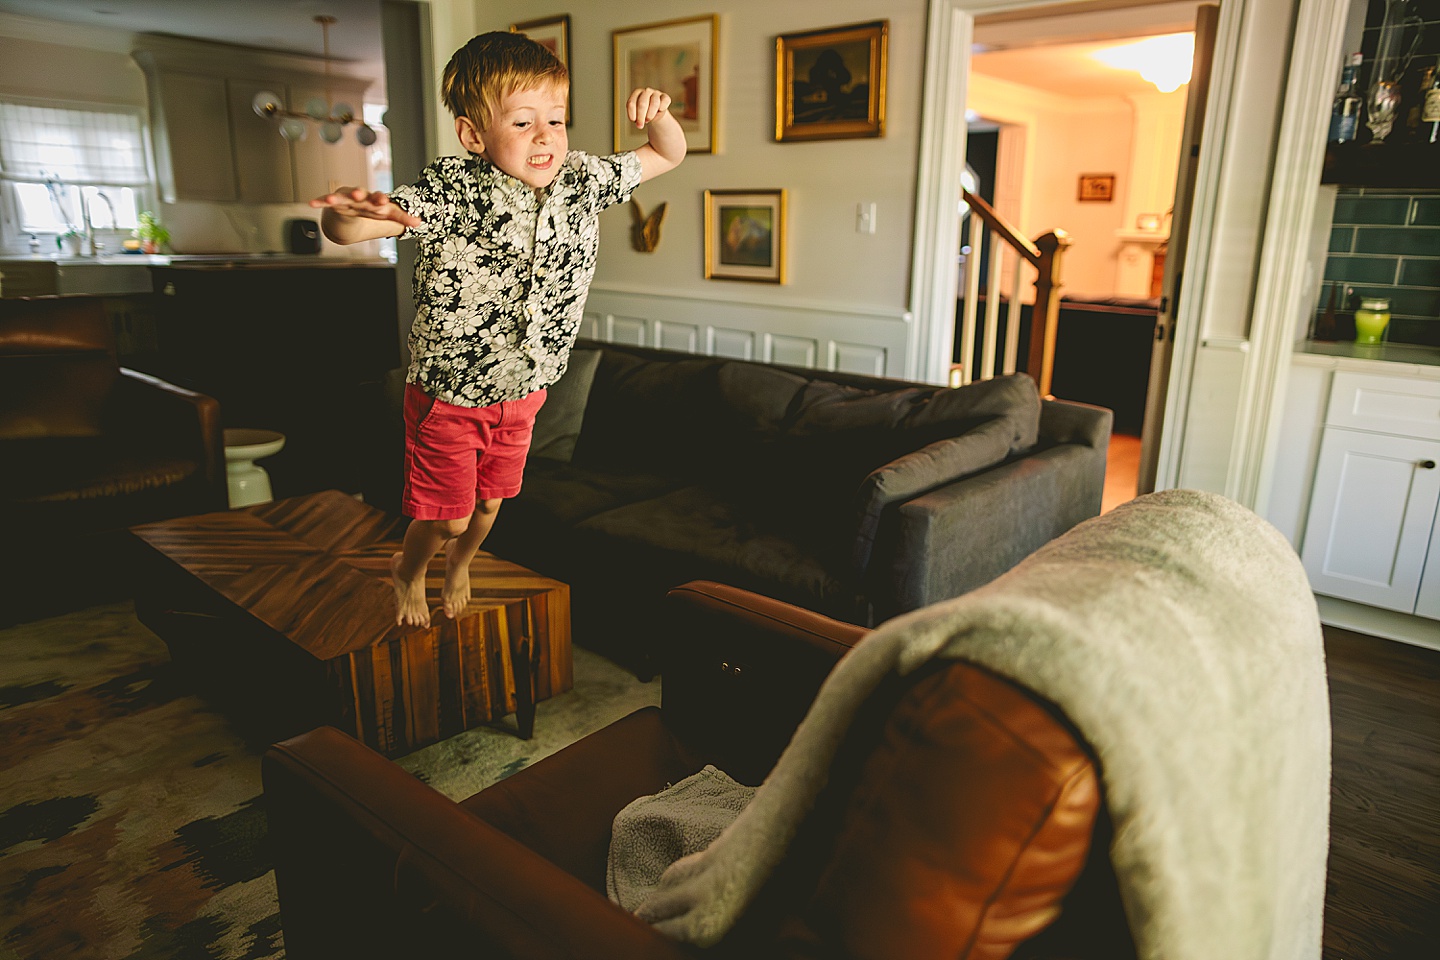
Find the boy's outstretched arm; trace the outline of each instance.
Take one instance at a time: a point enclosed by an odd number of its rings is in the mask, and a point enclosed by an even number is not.
[[[419,225],[422,221],[391,202],[387,194],[379,192],[369,193],[363,189],[346,187],[308,202],[312,208],[323,208],[321,226],[325,236],[333,242],[344,245],[372,239],[396,236],[409,226]]]
[[[668,111],[671,101],[668,94],[649,88],[639,88],[631,93],[626,103],[627,117],[639,129],[649,127],[648,142],[636,151],[642,166],[642,182],[675,168],[685,157],[687,148],[684,132],[679,123]]]

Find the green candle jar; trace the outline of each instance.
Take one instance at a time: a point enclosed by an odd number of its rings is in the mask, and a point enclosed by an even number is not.
[[[1367,298],[1362,300],[1360,308],[1356,310],[1354,317],[1356,330],[1355,342],[1362,344],[1378,344],[1383,342],[1383,336],[1390,319],[1390,307],[1388,299],[1378,298]]]

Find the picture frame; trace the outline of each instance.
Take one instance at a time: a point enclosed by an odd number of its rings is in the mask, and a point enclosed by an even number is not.
[[[688,153],[711,153],[716,151],[716,124],[718,41],[718,14],[694,17],[612,30],[613,62],[614,151],[634,150],[648,141],[647,131],[637,130],[624,114],[624,106],[630,93],[638,87],[651,87],[669,94],[672,100],[670,111],[685,132]]]
[[[781,142],[883,137],[885,130],[886,81],[888,54],[888,19],[778,36],[776,43],[776,140]]]
[[[510,32],[524,34],[547,48],[565,65],[567,72],[571,71],[570,48],[570,14],[563,14],[554,16],[510,24]],[[566,125],[573,123],[573,97],[567,92],[566,115]]]
[[[784,189],[728,190],[706,190],[704,194],[704,274],[706,279],[736,280],[782,284],[787,280],[786,235],[787,195]]]
[[[1078,202],[1110,202],[1114,199],[1115,175],[1111,174],[1083,174],[1079,176],[1078,197]]]

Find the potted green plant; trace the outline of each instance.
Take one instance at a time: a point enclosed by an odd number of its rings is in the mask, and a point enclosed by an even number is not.
[[[155,214],[150,211],[144,211],[138,214],[138,224],[132,234],[141,241],[142,252],[149,254],[158,253],[162,245],[167,244],[170,240],[170,233],[158,220]]]
[[[57,250],[73,256],[79,256],[82,249],[83,233],[74,229],[69,229],[56,235],[56,242]]]

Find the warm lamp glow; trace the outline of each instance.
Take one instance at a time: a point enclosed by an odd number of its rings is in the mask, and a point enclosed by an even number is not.
[[[1194,33],[1181,33],[1148,38],[1140,41],[1107,48],[1093,53],[1092,57],[1115,68],[1135,71],[1165,94],[1173,92],[1191,79],[1194,45]]]

